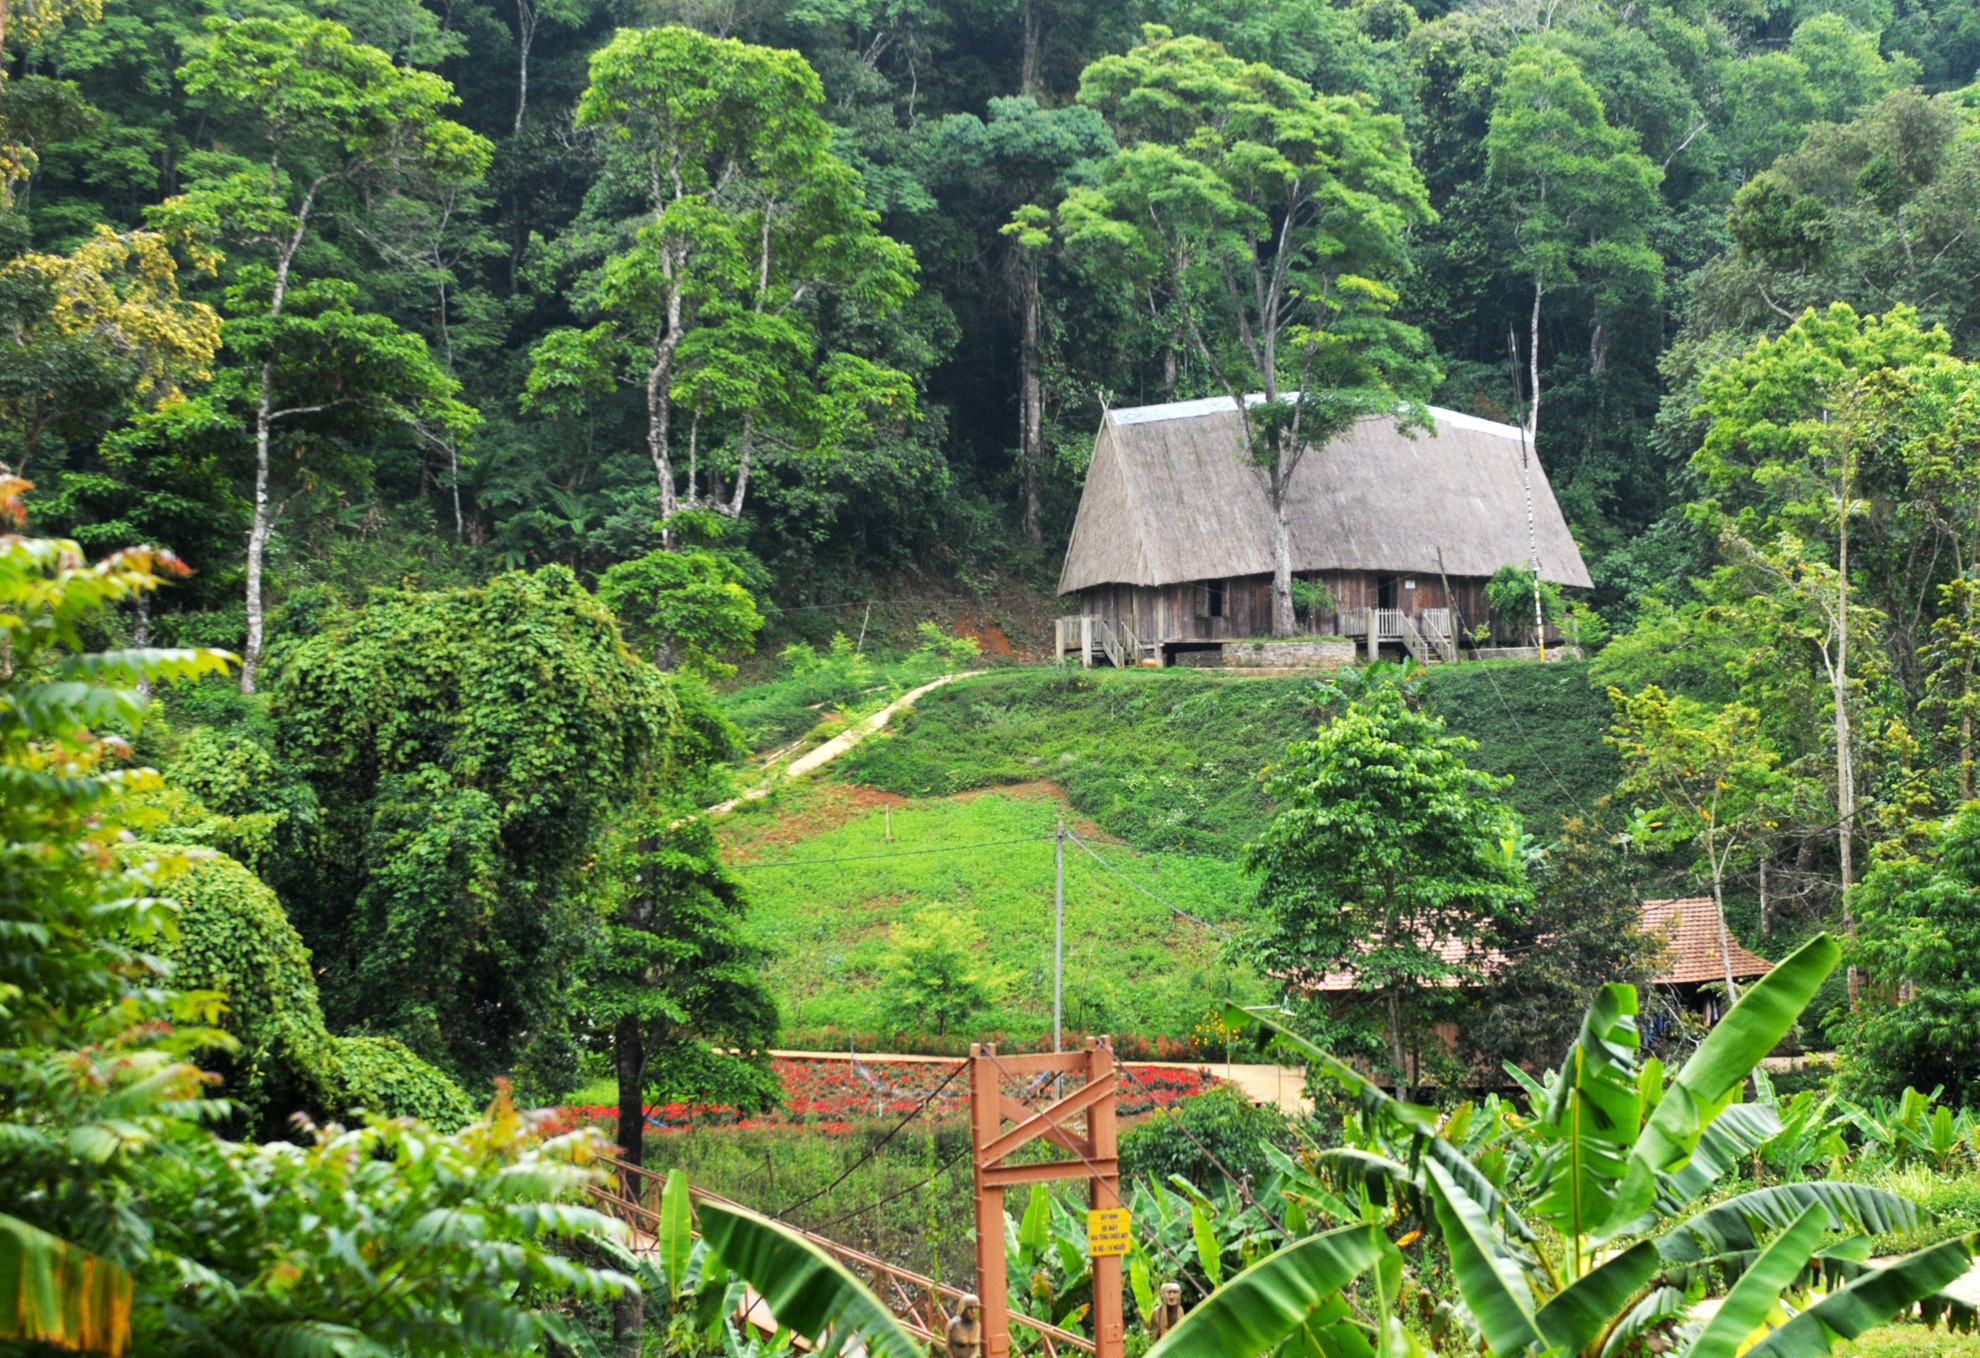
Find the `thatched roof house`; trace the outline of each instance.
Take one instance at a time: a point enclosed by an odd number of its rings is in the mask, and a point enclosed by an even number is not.
[[[1519,428],[1432,407],[1435,435],[1405,435],[1386,417],[1365,417],[1325,447],[1308,452],[1294,475],[1289,502],[1294,572],[1329,585],[1338,617],[1315,621],[1312,631],[1353,631],[1368,609],[1388,609],[1413,618],[1445,609],[1444,621],[1462,629],[1486,620],[1482,584],[1502,566],[1529,560],[1528,483],[1542,578],[1585,589],[1592,582],[1537,459],[1527,455]],[[1142,641],[1187,642],[1267,635],[1272,549],[1270,510],[1263,474],[1244,455],[1242,424],[1228,397],[1108,411],[1100,427],[1058,590],[1081,596],[1082,614],[1128,624]]]

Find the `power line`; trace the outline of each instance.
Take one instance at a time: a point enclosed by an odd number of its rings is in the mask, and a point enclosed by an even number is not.
[[[1533,743],[1497,684],[1492,665],[1490,661],[1481,663],[1481,667],[1525,748],[1541,766],[1557,786],[1586,818],[1591,814],[1547,762]]]
[[[1146,896],[1162,905],[1176,915],[1226,938],[1233,937],[1229,931],[1200,918],[1168,901],[1125,875],[1099,855],[1079,837],[1069,830],[1066,835],[1104,869]]]
[[[973,1144],[967,1142],[932,1173],[919,1181],[895,1192],[876,1199],[872,1202],[828,1220],[817,1226],[805,1228],[821,1235],[829,1229],[923,1188],[933,1183],[973,1150]]]
[[[948,1076],[882,1138],[872,1146],[837,1178],[820,1190],[772,1215],[782,1217],[828,1194],[863,1165],[872,1159],[911,1121],[922,1113],[937,1096],[952,1083],[966,1066],[960,1062],[951,1071]]]
[[[814,859],[805,859],[750,863],[732,863],[727,866],[732,870],[767,870],[846,862],[963,851],[1016,844],[1039,842],[1051,839],[1051,834],[1012,839],[920,849]]]

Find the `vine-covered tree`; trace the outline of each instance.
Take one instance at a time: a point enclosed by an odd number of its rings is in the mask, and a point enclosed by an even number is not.
[[[609,613],[560,566],[498,577],[483,588],[389,597],[359,609],[290,607],[272,694],[278,757],[305,779],[321,812],[309,854],[276,860],[267,870],[319,968],[325,1013],[334,1029],[387,1033],[469,1082],[518,1068],[551,1095],[571,1078],[573,1055],[565,996],[592,934],[584,881],[607,826],[678,763],[697,766],[676,747],[726,749],[721,719],[627,650]]]

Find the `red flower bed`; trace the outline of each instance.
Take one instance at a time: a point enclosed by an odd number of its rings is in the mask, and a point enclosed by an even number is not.
[[[950,1078],[959,1067],[948,1062],[808,1060],[777,1060],[773,1063],[782,1081],[786,1106],[778,1112],[745,1114],[729,1105],[671,1103],[644,1108],[649,1132],[667,1133],[698,1128],[745,1129],[800,1125],[829,1134],[849,1133],[858,1119],[900,1117],[932,1098],[928,1112],[937,1117],[959,1114],[967,1108],[968,1088],[963,1078]],[[1146,1112],[1201,1093],[1221,1082],[1213,1075],[1195,1070],[1125,1064],[1116,1110],[1128,1115]],[[571,1105],[560,1110],[562,1127],[617,1121],[617,1107],[601,1105]]]

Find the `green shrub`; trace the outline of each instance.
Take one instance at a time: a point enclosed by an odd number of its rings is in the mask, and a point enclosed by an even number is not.
[[[1230,1175],[1258,1184],[1271,1172],[1262,1147],[1270,1145],[1288,1149],[1295,1137],[1285,1113],[1268,1105],[1252,1105],[1234,1086],[1223,1085],[1171,1105],[1169,1113],[1158,1113],[1127,1129],[1120,1139],[1120,1164],[1123,1177],[1165,1180],[1174,1173],[1205,1189],[1220,1181],[1219,1162]]]
[[[180,907],[178,936],[165,950],[175,988],[221,992],[227,1005],[220,1025],[240,1043],[236,1052],[210,1054],[205,1061],[223,1076],[218,1094],[235,1102],[260,1136],[280,1136],[291,1113],[342,1119],[360,1109],[388,1116],[413,1116],[449,1132],[474,1119],[475,1106],[452,1080],[393,1039],[372,1036],[338,1037],[325,1029],[309,953],[270,888],[234,859],[214,853],[168,884]]]

